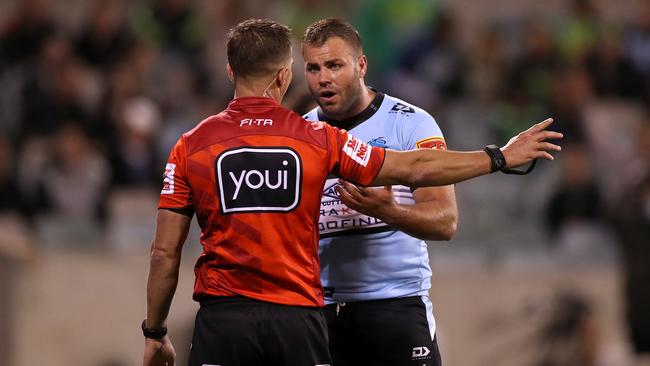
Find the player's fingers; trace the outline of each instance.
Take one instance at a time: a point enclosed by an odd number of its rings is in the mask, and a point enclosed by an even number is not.
[[[366,195],[366,193],[364,190],[365,188],[357,186],[353,184],[343,180],[339,180],[339,184],[345,188],[347,192],[353,195],[362,196]]]
[[[545,120],[532,126],[528,131],[535,132],[541,131],[545,129],[553,123],[553,119],[551,118],[549,118]]]
[[[563,134],[555,131],[542,131],[537,134],[537,141],[540,141],[548,139],[561,139],[563,138]]]
[[[357,186],[355,184],[354,188],[356,188],[357,192],[362,196],[367,196],[368,192],[368,189],[371,189],[367,187],[363,187]]]
[[[341,201],[349,207],[358,204],[357,200],[356,199],[344,186],[340,185],[336,187],[337,192]]]
[[[561,146],[557,145],[547,142],[541,142],[540,145],[541,149],[542,149],[546,151],[560,151],[562,150]]]
[[[554,157],[549,153],[545,151],[539,151],[536,157],[539,158],[541,158],[547,160],[554,160]]]
[[[343,192],[339,192],[339,198],[341,203],[342,203],[349,208],[353,209],[358,211],[361,204],[353,197],[348,193],[344,191]]]

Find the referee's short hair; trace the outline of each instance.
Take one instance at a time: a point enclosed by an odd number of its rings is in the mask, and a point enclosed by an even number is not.
[[[291,59],[291,30],[286,26],[270,19],[249,19],[240,23],[230,30],[227,35],[227,55],[229,64],[236,77],[260,77],[276,71],[286,62]]]
[[[317,21],[308,26],[304,34],[302,44],[317,47],[321,46],[330,39],[334,37],[339,37],[351,46],[361,55],[363,52],[361,38],[357,29],[347,21],[337,18],[325,18]]]

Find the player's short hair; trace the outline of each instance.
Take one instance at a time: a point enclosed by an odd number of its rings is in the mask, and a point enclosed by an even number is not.
[[[249,19],[240,23],[230,30],[227,35],[227,52],[228,62],[235,76],[248,77],[258,77],[276,71],[280,66],[291,58],[291,30],[286,26],[270,19]]]
[[[361,38],[358,31],[353,25],[346,21],[338,18],[325,18],[317,21],[308,26],[303,37],[303,46],[306,45],[317,47],[321,46],[330,39],[334,37],[339,37],[351,46],[352,46],[354,50],[359,52],[359,54],[363,53]]]

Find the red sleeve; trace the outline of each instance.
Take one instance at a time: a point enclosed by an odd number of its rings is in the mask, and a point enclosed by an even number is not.
[[[183,137],[181,137],[172,149],[165,168],[163,183],[163,187],[161,191],[158,208],[172,209],[177,210],[193,210],[194,204],[187,176],[187,157]]]
[[[326,125],[328,129],[328,137],[332,159],[330,166],[334,168],[331,172],[348,181],[365,186],[370,184],[375,178],[381,169],[384,161],[385,151],[383,148],[375,147],[363,142],[345,131]]]

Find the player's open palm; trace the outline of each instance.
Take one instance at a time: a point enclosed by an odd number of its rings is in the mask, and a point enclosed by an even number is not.
[[[168,336],[164,336],[162,339],[158,340],[157,339],[145,338],[145,346],[143,366],[175,366],[175,360],[176,354],[172,344]]]
[[[560,151],[561,147],[545,140],[554,139],[560,139],[564,136],[560,133],[546,130],[554,121],[550,118],[536,124],[512,138],[502,149],[506,162],[506,167],[511,168],[530,163],[533,159],[540,158],[553,161],[553,157],[549,152]]]
[[[391,186],[379,187],[360,187],[343,180],[339,180],[340,185],[338,189],[339,196],[341,200],[346,206],[364,214],[375,217],[381,218],[386,210],[389,210],[396,204]]]

